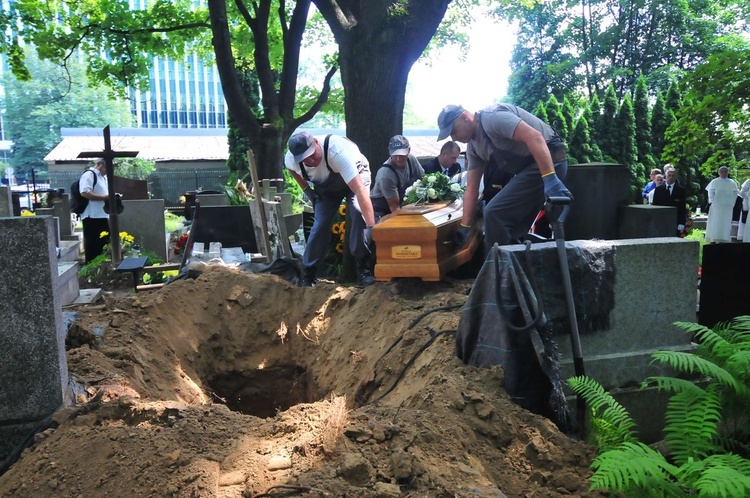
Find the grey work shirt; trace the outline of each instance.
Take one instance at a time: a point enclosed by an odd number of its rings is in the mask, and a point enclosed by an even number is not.
[[[395,166],[392,168],[398,173],[398,177],[390,168],[384,165],[392,165],[390,157],[379,169],[376,175],[374,186],[369,196],[374,199],[383,197],[387,199],[397,198],[400,204],[403,200],[398,192],[399,183],[402,191],[412,184],[415,180],[423,177],[425,173],[423,168],[417,158],[412,154],[407,154],[407,166],[402,169]]]
[[[512,139],[518,124],[522,121],[541,133],[547,142],[558,137],[554,129],[532,114],[516,106],[509,104],[497,104],[487,107],[479,112],[479,122],[475,133],[468,145],[467,150],[468,170],[485,167],[488,162],[495,162],[502,169],[510,173],[515,174],[534,162],[529,149],[525,143]]]

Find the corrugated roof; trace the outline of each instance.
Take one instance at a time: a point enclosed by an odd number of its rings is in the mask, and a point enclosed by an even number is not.
[[[227,129],[163,129],[117,128],[110,130],[112,148],[116,151],[137,151],[140,158],[157,162],[174,161],[227,160],[228,154]],[[62,141],[43,159],[48,162],[70,162],[83,161],[78,158],[79,153],[101,151],[104,145],[102,129],[78,128],[80,129],[62,128]],[[439,154],[440,148],[445,141],[436,142],[437,130],[408,130],[403,133],[408,137],[414,154],[418,157],[433,157]],[[330,133],[343,135],[345,130],[308,130],[315,135]]]

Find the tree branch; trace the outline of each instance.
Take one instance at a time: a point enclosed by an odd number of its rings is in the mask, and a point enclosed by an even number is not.
[[[283,44],[284,54],[281,77],[279,96],[279,112],[281,116],[292,118],[294,110],[294,105],[296,97],[297,79],[299,67],[299,60],[302,38],[305,30],[310,4],[310,0],[299,0],[296,4],[292,15],[291,22],[283,37]]]
[[[325,78],[322,90],[312,107],[306,112],[297,118],[295,118],[291,121],[290,128],[292,130],[297,128],[297,127],[313,118],[320,109],[327,101],[330,90],[330,82],[339,67],[334,65],[328,72]]]

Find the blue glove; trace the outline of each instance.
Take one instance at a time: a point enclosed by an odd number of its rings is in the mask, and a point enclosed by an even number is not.
[[[365,243],[368,248],[368,249],[372,250],[373,243],[372,234],[373,226],[367,226],[365,230],[364,239]]]
[[[308,187],[304,189],[304,193],[308,200],[314,205],[320,198],[320,194],[317,193],[312,187],[308,186]]]
[[[569,197],[572,201],[573,197],[567,188],[557,176],[555,172],[542,177],[544,184],[544,190],[546,198],[561,197]],[[563,207],[561,214],[556,218],[563,223],[570,209],[569,205]]]
[[[458,249],[462,248],[468,242],[469,234],[471,227],[466,226],[461,223],[459,227],[455,233],[453,239],[454,243]]]
[[[573,197],[571,193],[554,172],[542,178],[544,183],[544,190],[546,197],[560,197],[564,196],[572,199]]]

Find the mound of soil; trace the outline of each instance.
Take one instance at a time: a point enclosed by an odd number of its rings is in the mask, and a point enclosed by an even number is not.
[[[593,447],[568,439],[550,421],[515,406],[504,390],[501,367],[479,369],[465,366],[454,356],[454,335],[443,332],[418,355],[432,335],[457,328],[460,307],[422,315],[435,308],[464,304],[470,283],[381,282],[367,288],[347,288],[324,283],[310,289],[297,288],[276,277],[213,266],[196,279],[177,281],[158,291],[109,299],[105,304],[85,309],[68,331],[68,362],[71,375],[82,387],[77,406],[61,410],[55,417],[56,427],[45,430],[0,481],[1,496],[47,497],[132,496],[252,497],[257,496],[440,497],[546,497],[587,495]]]

